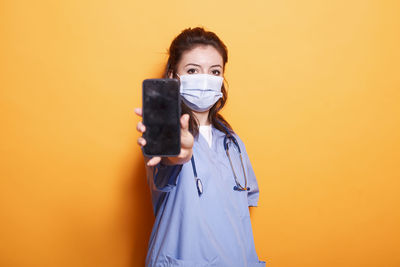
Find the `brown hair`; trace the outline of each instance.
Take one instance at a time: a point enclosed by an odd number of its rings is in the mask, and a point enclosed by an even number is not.
[[[168,78],[172,75],[173,78],[177,78],[177,66],[184,52],[188,51],[200,45],[211,45],[219,52],[223,59],[223,72],[225,69],[225,65],[228,60],[228,55],[227,48],[215,33],[206,30],[203,28],[198,27],[194,28],[188,28],[182,31],[172,42],[168,51],[169,55],[165,70],[164,77]],[[208,118],[212,125],[219,130],[227,134],[227,131],[232,132],[232,128],[219,112],[224,106],[227,100],[227,91],[223,83],[221,90],[223,95],[211,108],[209,112]],[[195,137],[198,135],[199,122],[198,122],[190,108],[188,107],[182,102],[181,105],[183,115],[188,113],[190,117],[189,122],[189,129]]]

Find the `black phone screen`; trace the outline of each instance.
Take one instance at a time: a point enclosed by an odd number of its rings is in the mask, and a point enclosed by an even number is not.
[[[150,156],[177,156],[180,152],[180,101],[179,82],[175,79],[147,79],[143,81],[142,93],[143,99],[143,123],[146,127],[146,130],[143,135],[146,140],[146,144],[143,148],[144,154]]]

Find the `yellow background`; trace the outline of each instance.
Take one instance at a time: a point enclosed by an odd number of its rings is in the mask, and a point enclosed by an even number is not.
[[[230,55],[226,75],[229,85],[229,99],[224,114],[245,142],[259,182],[261,193],[259,207],[251,210],[256,248],[260,258],[273,267],[306,266],[400,266],[400,11],[400,1],[310,1],[208,1],[150,1],[94,0],[46,1],[0,0],[0,262],[0,266],[72,266],[115,267],[142,266],[153,221],[149,191],[145,180],[143,162],[136,140],[139,135],[135,129],[138,119],[133,112],[134,107],[141,105],[141,80],[160,76],[166,60],[166,51],[172,39],[185,27],[202,26],[217,33],[228,46]]]

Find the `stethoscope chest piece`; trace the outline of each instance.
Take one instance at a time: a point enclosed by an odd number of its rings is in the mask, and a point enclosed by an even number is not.
[[[245,188],[237,186],[234,186],[233,189],[235,191],[250,191],[250,187]]]

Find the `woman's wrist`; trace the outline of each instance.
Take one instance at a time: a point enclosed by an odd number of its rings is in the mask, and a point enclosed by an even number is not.
[[[192,155],[192,149],[188,150],[181,152],[181,154],[175,157],[163,157],[161,161],[162,164],[167,165],[181,165],[187,162],[191,159]]]

